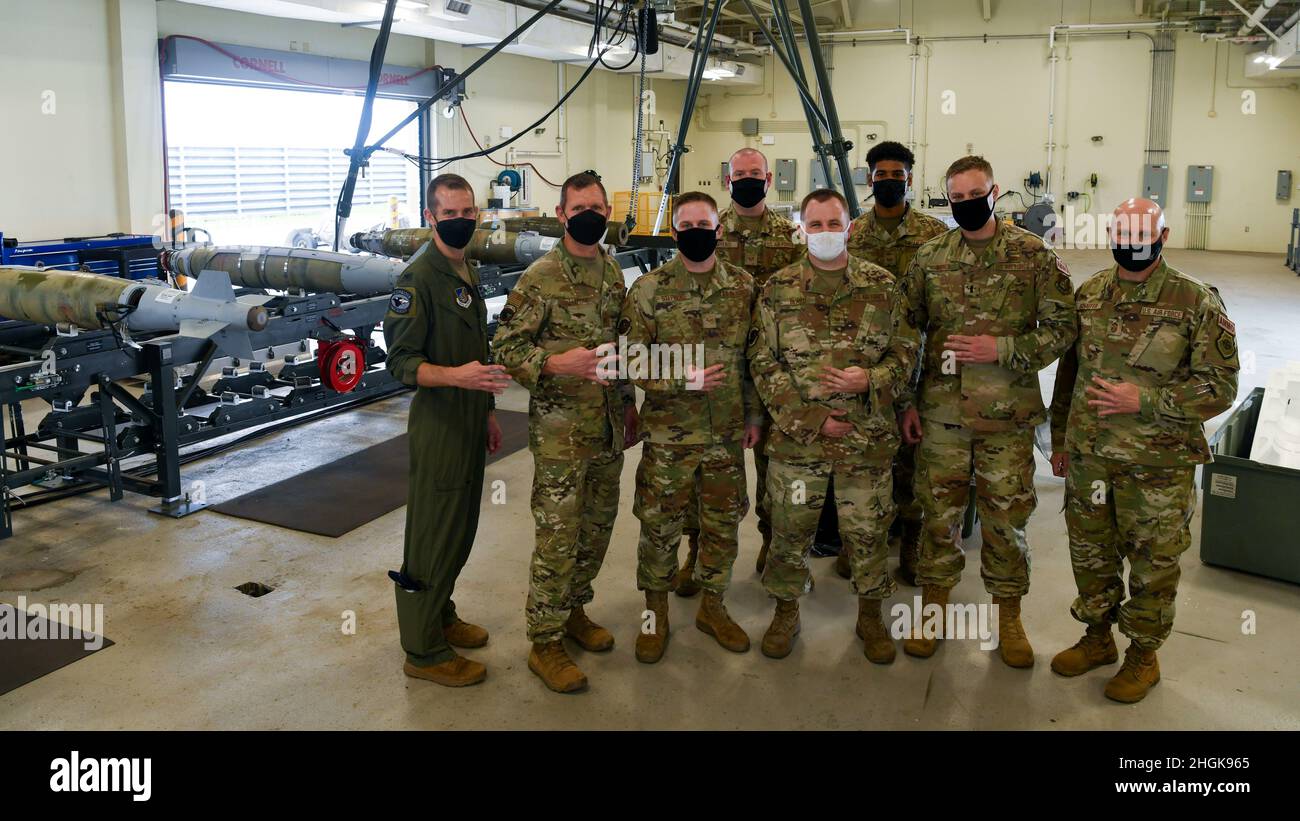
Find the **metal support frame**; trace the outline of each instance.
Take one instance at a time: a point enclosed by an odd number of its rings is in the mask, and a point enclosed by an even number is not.
[[[831,138],[830,152],[834,155],[840,170],[843,193],[849,205],[850,217],[855,219],[861,213],[852,178],[852,167],[847,154],[853,145],[844,140],[824,59],[810,0],[798,0],[805,32],[820,93],[825,111]],[[783,5],[786,0],[776,0],[773,5]],[[828,186],[832,181],[828,177]]]
[[[787,70],[801,98],[816,153],[825,173],[828,185],[834,188],[829,159],[832,155],[838,164],[843,192],[849,204],[850,218],[856,218],[861,212],[852,180],[852,168],[848,153],[854,145],[844,139],[835,107],[833,95],[809,1],[799,0],[823,111],[812,95],[798,48],[786,0],[773,0],[771,7],[781,38],[780,42],[763,21],[752,0],[743,1],[754,22],[768,42],[773,52]],[[676,192],[670,189],[681,155],[688,151],[685,142],[694,113],[699,91],[721,8],[726,0],[715,0],[710,13],[709,0],[705,0],[701,10],[701,25],[697,26],[691,67],[676,141],[672,148],[666,178],[670,181],[662,196],[655,220],[653,234],[658,234],[662,226],[669,196]]]
[[[806,76],[787,7],[784,2],[777,2],[772,6],[778,29],[785,44],[786,50],[797,71],[797,80],[806,86]],[[813,148],[829,185],[833,178],[821,124],[816,117],[821,113],[806,99],[802,99],[804,109],[813,141]]]
[[[366,95],[362,124],[359,128],[359,140],[350,153],[349,182],[345,182],[336,210],[335,251],[343,232],[339,225],[350,214],[356,176],[360,168],[368,162],[369,156],[384,145],[410,123],[420,117],[446,95],[454,90],[479,68],[510,44],[516,42],[521,35],[558,6],[564,0],[549,0],[547,4],[486,52],[463,71],[441,84],[431,97],[426,100],[372,144],[363,146],[363,130],[368,136],[369,120],[365,115],[373,104],[379,72],[375,65],[382,67],[382,53],[386,45],[396,0],[386,0],[385,25],[381,26],[380,37],[384,44],[384,48],[377,48],[380,59],[376,64],[372,57],[371,76]]]
[[[687,151],[685,141],[695,106],[720,12],[726,0],[714,0],[712,10],[707,25],[697,27],[696,36],[681,118],[679,124],[677,138],[670,151],[670,157],[665,178],[669,182],[661,198],[652,233],[658,234],[662,226],[668,199],[671,193],[677,193],[669,190],[682,154]],[[701,12],[702,21],[704,11],[708,9],[708,0],[704,0]],[[637,203],[631,203],[634,211]]]
[[[350,161],[348,173],[343,185],[337,206],[333,250],[339,252],[342,232],[351,213],[352,201],[360,169],[368,163],[369,153],[365,149],[365,141],[369,136],[375,97],[393,22],[397,0],[386,0],[385,10],[376,41],[372,49],[366,90],[354,145],[349,153]]]

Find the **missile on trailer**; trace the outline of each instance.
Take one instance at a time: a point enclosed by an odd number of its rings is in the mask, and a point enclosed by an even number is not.
[[[502,265],[519,264],[529,264],[543,256],[555,247],[560,241],[559,237],[544,236],[535,232],[524,232],[520,233],[482,228],[475,231],[466,252],[466,258],[482,263]]]
[[[188,292],[151,280],[126,280],[112,276],[20,266],[0,266],[0,317],[37,323],[64,324],[92,330],[117,324],[131,333],[171,332],[198,338],[213,338],[223,350],[232,355],[252,356],[246,332],[263,330],[268,324],[268,313],[261,303],[266,300],[255,296],[236,299],[229,277],[222,271],[208,271],[199,277],[193,290]]]
[[[392,258],[408,259],[432,238],[432,228],[406,228],[371,231],[367,233],[356,232],[350,239],[351,246],[357,250]]]
[[[192,277],[206,270],[219,270],[227,273],[235,286],[370,296],[391,293],[406,264],[398,259],[298,248],[238,246],[195,246],[178,250],[164,250],[160,256],[161,266],[170,273]]]
[[[566,231],[558,219],[551,217],[515,217],[484,222],[484,227],[501,228],[509,232],[522,232],[533,231],[545,236],[562,237]],[[609,222],[603,242],[607,245],[622,246],[626,244],[628,237],[628,230],[626,224],[620,220]]]
[[[351,246],[357,250],[390,257],[408,259],[432,238],[433,228],[414,228],[378,230],[365,233],[355,233],[350,239]],[[555,218],[536,217],[532,218],[513,218],[486,222],[475,232],[476,242],[486,242],[477,240],[478,235],[484,232],[503,232],[508,235],[535,234],[550,238],[558,238],[564,236],[564,226]],[[610,222],[604,241],[606,245],[621,246],[626,244],[628,236],[627,224],[620,222]],[[491,260],[476,257],[471,253],[471,259],[499,264],[532,261],[528,259],[507,259],[505,254],[495,254],[500,258]],[[500,237],[490,245],[494,247],[505,243]]]

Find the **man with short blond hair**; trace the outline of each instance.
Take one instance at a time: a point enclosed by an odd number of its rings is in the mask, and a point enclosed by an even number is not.
[[[761,644],[763,654],[780,659],[790,654],[801,626],[799,599],[812,589],[807,559],[830,484],[834,480],[844,549],[849,552],[853,589],[859,600],[856,630],[869,662],[887,664],[895,659],[895,647],[881,617],[881,603],[896,590],[886,564],[888,529],[893,517],[891,463],[899,443],[894,401],[913,371],[919,341],[894,278],[884,268],[848,255],[849,207],[842,195],[826,188],[808,194],[801,206],[802,228],[806,235],[807,258],[772,274],[760,292],[748,346],[751,374],[774,422],[769,437],[768,494],[772,507],[773,542],[763,574],[763,587],[776,602],[774,616]]]
[[[915,581],[923,587],[923,610],[935,604],[941,611],[963,571],[962,522],[974,482],[975,504],[981,523],[981,576],[998,609],[1000,657],[1009,667],[1026,668],[1034,665],[1033,651],[1020,620],[1020,603],[1029,588],[1029,549],[1024,530],[1037,501],[1034,485],[1034,427],[1047,419],[1037,374],[1070,347],[1077,333],[1072,284],[1065,264],[1035,234],[997,219],[994,210],[999,191],[988,161],[972,155],[953,162],[944,177],[956,227],[918,248],[903,281],[915,324],[926,337],[918,397],[904,397],[901,426],[905,442],[918,445],[915,492],[923,511],[923,531]],[[907,654],[926,659],[935,653],[941,636],[914,636],[903,643]]]

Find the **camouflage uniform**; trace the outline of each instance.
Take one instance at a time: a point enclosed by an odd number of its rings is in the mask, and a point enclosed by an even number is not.
[[[644,445],[638,471],[634,513],[641,522],[638,556],[638,586],[640,590],[667,591],[677,568],[677,553],[685,514],[698,490],[700,549],[694,577],[706,591],[725,593],[738,547],[737,528],[748,507],[741,438],[747,421],[761,425],[762,413],[746,368],[745,349],[755,292],[751,275],[718,259],[703,289],[699,277],[686,269],[680,256],[637,280],[629,291],[618,328],[620,337],[627,337],[629,379],[646,392],[641,416]],[[691,389],[681,373],[666,367],[656,373],[636,372],[631,345],[680,345],[696,367],[725,364],[726,381],[710,392]],[[695,355],[695,345],[703,345],[703,363]],[[654,357],[657,363],[670,364],[668,357]]]
[[[992,241],[977,254],[965,241],[960,229],[951,230],[919,248],[903,281],[915,323],[926,337],[918,404],[924,434],[918,450],[915,489],[924,518],[917,584],[951,588],[958,582],[965,562],[960,540],[963,513],[968,504],[972,473],[976,483],[976,508],[982,523],[981,576],[993,596],[1020,597],[1029,590],[1029,554],[1024,529],[1037,501],[1034,486],[1033,427],[1046,419],[1037,372],[1058,358],[1075,339],[1077,329],[1072,288],[1066,267],[1037,235],[999,221]],[[950,334],[996,336],[998,361],[986,364],[961,364],[944,351],[944,344]]]
[[[773,273],[795,262],[804,256],[805,246],[797,241],[798,229],[794,223],[769,208],[765,208],[759,229],[755,230],[746,227],[732,205],[718,215],[723,232],[716,251],[718,257],[733,266],[742,268],[753,277],[756,289],[761,287]],[[767,434],[771,426],[771,416],[764,414],[762,434],[753,449],[757,479],[755,495],[759,531],[765,538],[771,535],[771,517],[766,488],[766,476],[768,461],[766,449]],[[688,532],[699,532],[697,504],[693,502],[689,511],[684,529]]]
[[[879,224],[873,207],[852,222],[848,241],[848,252],[852,255],[885,268],[897,278],[901,279],[919,247],[929,240],[946,232],[948,228],[944,223],[909,206],[905,211],[902,222],[892,233]],[[916,446],[901,443],[893,465],[893,496],[899,519],[915,535],[921,526],[922,512],[913,492]],[[901,550],[902,533],[893,547]]]
[[[1202,422],[1228,409],[1236,397],[1238,361],[1234,326],[1213,289],[1161,262],[1144,283],[1123,283],[1114,267],[1098,272],[1078,288],[1076,299],[1080,330],[1078,343],[1067,352],[1059,365],[1051,410],[1053,451],[1069,453],[1066,512],[1072,562],[1079,595],[1070,609],[1076,619],[1092,626],[1114,623],[1143,650],[1157,650],[1171,633],[1179,573],[1179,556],[1190,544],[1189,522],[1195,505],[1194,466],[1211,460]],[[1100,417],[1085,392],[1095,376],[1140,386],[1140,412]],[[1124,601],[1123,558],[1129,559],[1129,600]]]
[[[528,637],[537,644],[561,639],[568,612],[593,600],[592,583],[603,561],[617,512],[622,462],[624,403],[630,400],[630,385],[603,385],[580,377],[542,375],[547,357],[578,347],[592,348],[615,339],[616,326],[626,290],[620,266],[602,249],[599,275],[569,253],[562,242],[524,271],[501,313],[493,345],[497,361],[530,392],[530,445],[535,465],[531,504],[536,524],[536,546],[532,557],[526,613]]]
[[[769,439],[768,493],[772,503],[773,542],[763,577],[764,588],[774,597],[789,602],[811,589],[806,554],[813,540],[828,481],[834,478],[843,539],[849,553],[854,593],[871,599],[887,599],[896,589],[886,570],[886,539],[894,511],[890,465],[900,439],[893,404],[913,370],[919,341],[894,278],[883,268],[850,256],[845,272],[832,278],[816,271],[806,259],[773,275],[760,293],[747,348],[756,389],[775,420]],[[841,368],[859,366],[867,370],[869,381],[865,394],[821,394],[820,375],[826,365]],[[833,408],[849,411],[841,418],[854,426],[848,435],[838,439],[823,436],[819,430]]]

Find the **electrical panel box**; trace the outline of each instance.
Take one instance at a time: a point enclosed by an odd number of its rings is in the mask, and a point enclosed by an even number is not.
[[[1277,173],[1277,182],[1276,199],[1286,201],[1290,200],[1293,187],[1293,178],[1292,171],[1288,170],[1279,170]]]
[[[819,159],[814,158],[812,162],[812,189],[832,187],[828,185]],[[860,166],[852,169],[852,181],[856,187],[865,187],[870,185],[870,173],[868,167]],[[842,188],[838,165],[832,158],[831,169],[835,188]]]
[[[796,167],[796,159],[777,159],[775,163],[774,186],[778,192],[795,192],[797,183]]]
[[[743,136],[756,136],[759,132],[759,122],[758,118],[743,118],[741,121],[741,131]]]
[[[1186,201],[1190,203],[1198,202],[1205,203],[1212,201],[1213,166],[1190,165],[1187,170],[1187,186]]]
[[[719,180],[725,189],[726,179],[730,172],[729,160],[721,162]]]
[[[1168,165],[1145,165],[1143,171],[1143,197],[1163,206],[1167,200],[1168,178]]]

